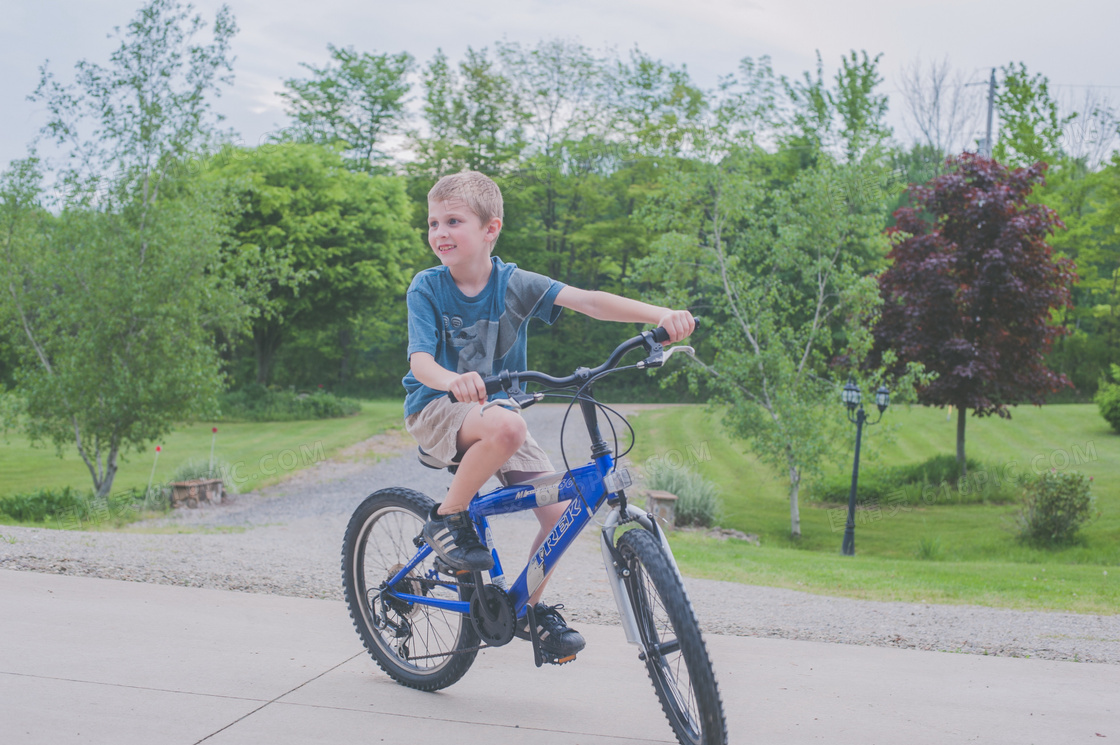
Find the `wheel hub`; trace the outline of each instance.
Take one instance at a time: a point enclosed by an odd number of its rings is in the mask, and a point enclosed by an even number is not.
[[[414,595],[427,595],[426,588],[414,573],[410,573],[395,584],[392,589],[396,592]],[[406,618],[412,615],[417,611],[417,607],[413,604],[385,593],[384,597],[389,607],[401,617]],[[404,568],[404,564],[398,563],[389,569],[386,581],[391,579]]]

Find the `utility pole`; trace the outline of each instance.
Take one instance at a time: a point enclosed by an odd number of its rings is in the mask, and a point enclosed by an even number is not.
[[[992,158],[993,142],[993,134],[992,130],[993,122],[994,100],[996,83],[995,68],[992,67],[989,85],[986,136],[985,138],[983,155],[988,158]]]
[[[992,68],[988,85],[988,101],[986,134],[985,138],[979,142],[978,153],[984,157],[991,158],[993,147],[993,134],[992,130],[993,126],[994,102],[996,83],[996,68]],[[965,85],[968,87],[978,85],[983,85],[983,83],[970,83]]]

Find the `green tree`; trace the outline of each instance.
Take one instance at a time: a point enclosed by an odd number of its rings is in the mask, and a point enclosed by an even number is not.
[[[222,211],[202,194],[161,202],[144,210],[134,204],[118,211],[66,207],[57,218],[45,210],[25,164],[18,164],[1,179],[0,200],[4,214],[3,298],[0,314],[22,357],[14,378],[25,405],[24,429],[33,442],[52,441],[59,450],[73,445],[89,469],[98,496],[110,493],[121,454],[159,440],[179,422],[211,411],[223,380],[213,336],[220,327],[232,334],[247,314],[234,288],[220,280]]]
[[[843,352],[858,362],[869,346],[865,328],[877,305],[875,281],[865,271],[871,259],[881,259],[887,245],[881,233],[881,217],[874,203],[846,198],[841,184],[858,179],[857,166],[824,166],[804,171],[792,183],[776,190],[765,183],[765,160],[776,157],[758,153],[734,153],[720,162],[677,177],[664,196],[663,207],[675,217],[643,268],[651,280],[656,279],[675,303],[689,303],[709,318],[711,354],[700,363],[708,375],[714,402],[724,405],[724,423],[759,456],[788,476],[791,536],[800,536],[799,491],[805,476],[817,472],[837,454],[837,443],[846,442],[840,418],[822,416],[822,409],[834,408],[837,385],[829,377],[829,362]]]
[[[1079,280],[1072,290],[1072,306],[1055,311],[1055,321],[1063,325],[1067,333],[1056,339],[1049,360],[1054,369],[1068,376],[1081,399],[1093,393],[1101,376],[1120,355],[1120,292],[1117,283],[1120,266],[1120,239],[1108,214],[1118,212],[1108,204],[1115,199],[1115,165],[1092,173],[1080,163],[1064,157],[1047,173],[1046,182],[1037,189],[1035,200],[1054,210],[1061,218],[1066,229],[1055,232],[1050,241],[1055,250],[1075,263]]]
[[[693,81],[684,67],[675,67],[653,58],[638,49],[630,51],[628,60],[617,60],[608,77],[612,107],[611,126],[619,136],[614,140],[621,157],[648,159],[679,156],[689,145],[695,132],[699,129],[707,102],[705,94]]]
[[[1030,75],[1024,62],[1007,64],[1002,68],[1003,80],[996,93],[995,105],[1000,121],[999,135],[993,150],[993,158],[1012,167],[1029,166],[1039,161],[1052,162],[1060,157],[1063,132],[1066,126],[1076,118],[1076,114],[1061,115],[1057,102],[1050,95],[1048,78],[1040,73]]]
[[[67,151],[67,161],[59,169],[62,189],[71,203],[120,205],[139,199],[140,210],[148,209],[156,203],[165,180],[176,177],[183,163],[193,154],[211,145],[220,117],[212,113],[210,100],[232,81],[231,39],[238,29],[227,5],[218,8],[208,40],[198,39],[206,27],[204,19],[176,0],[150,0],[128,25],[123,35],[117,30],[121,42],[106,67],[83,59],[76,64],[74,83],[61,84],[44,63],[39,84],[31,99],[44,105],[49,119],[42,132]]]
[[[454,70],[443,51],[438,51],[422,74],[424,88],[422,109],[427,126],[427,132],[415,134],[413,141],[418,156],[410,171],[420,179],[429,183],[443,175],[465,169],[475,170],[494,176],[508,172],[516,163],[524,146],[522,126],[525,116],[519,107],[514,89],[485,49],[477,50],[468,47],[465,57]]]
[[[404,290],[422,248],[409,226],[410,211],[401,177],[350,171],[337,151],[323,146],[288,143],[267,145],[252,149],[230,148],[223,152],[205,178],[220,185],[240,205],[232,226],[232,253],[247,258],[243,266],[254,267],[259,263],[277,268],[267,282],[259,312],[251,327],[256,382],[268,384],[278,351],[293,331],[328,333],[339,341],[340,368],[336,375],[344,378],[350,360],[353,325],[360,314],[375,311]]]
[[[296,141],[329,145],[340,142],[345,144],[347,157],[359,170],[369,170],[384,163],[390,156],[386,151],[386,138],[403,132],[407,114],[406,105],[411,86],[408,77],[414,68],[414,59],[408,53],[388,54],[360,53],[351,48],[339,48],[328,44],[331,60],[323,68],[301,63],[311,73],[309,78],[291,78],[284,82],[286,90],[278,94],[285,100],[287,112],[295,122],[291,132]]]
[[[883,80],[877,68],[883,54],[876,55],[872,60],[864,50],[858,55],[854,50],[841,60],[841,67],[836,76],[834,91],[830,97],[840,119],[840,133],[846,159],[850,162],[860,159],[870,150],[878,147],[891,136],[891,129],[885,122],[888,106],[888,96],[877,91]]]
[[[43,104],[50,118],[43,132],[65,148],[69,158],[59,171],[57,218],[44,211],[38,174],[31,163],[17,163],[3,179],[3,211],[17,220],[4,245],[2,316],[22,355],[15,379],[26,404],[25,428],[33,440],[76,445],[101,496],[110,493],[120,454],[163,436],[177,421],[203,413],[213,405],[222,380],[213,336],[219,328],[234,334],[248,316],[244,290],[221,275],[223,204],[202,190],[184,185],[179,178],[184,157],[210,143],[217,119],[210,111],[210,100],[230,78],[229,43],[236,27],[227,7],[219,9],[207,39],[203,19],[174,0],[150,0],[126,28],[108,66],[79,61],[73,84],[61,84],[45,66],[34,99]]]
[[[841,59],[841,65],[830,82],[826,79],[822,60],[818,51],[815,71],[803,73],[800,79],[781,77],[785,98],[785,120],[782,140],[786,148],[798,153],[803,164],[810,164],[819,153],[828,153],[851,162],[861,159],[870,151],[878,150],[890,137],[892,131],[885,121],[889,98],[877,90],[883,81],[878,69],[880,55],[870,59],[865,51],[857,54],[854,50]]]
[[[669,163],[646,212],[661,234],[642,268],[641,277],[658,287],[672,305],[686,305],[709,318],[706,353],[701,364],[712,392],[712,402],[723,405],[725,425],[759,456],[788,475],[791,535],[800,536],[799,492],[803,480],[830,460],[842,438],[839,419],[820,416],[836,389],[828,365],[838,354],[847,353],[856,365],[870,347],[866,325],[878,302],[872,272],[881,266],[887,243],[881,233],[884,168],[873,157],[841,164],[823,150],[835,126],[833,97],[820,70],[797,83],[776,79],[765,60],[745,61],[736,77],[726,79],[707,101],[705,120],[690,156]],[[769,154],[761,145],[777,140],[783,146]],[[778,117],[783,107],[793,107],[793,119]]]

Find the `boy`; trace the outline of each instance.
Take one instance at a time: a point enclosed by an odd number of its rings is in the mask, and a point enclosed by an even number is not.
[[[428,241],[442,265],[418,272],[407,292],[410,372],[404,377],[406,427],[426,452],[447,463],[462,457],[444,501],[433,510],[422,534],[437,555],[453,569],[481,571],[493,568],[492,556],[482,544],[466,512],[470,501],[495,473],[504,484],[520,483],[554,470],[548,457],[528,432],[520,414],[495,405],[482,414],[480,405],[488,400],[482,378],[504,370],[526,370],[526,324],[532,316],[551,324],[565,307],[600,320],[655,324],[667,328],[672,343],[686,338],[695,328],[689,311],[674,311],[607,293],[581,290],[506,263],[491,254],[503,224],[503,200],[497,184],[481,173],[465,172],[441,178],[429,193]],[[568,627],[556,609],[539,603],[543,582],[531,597],[543,647],[558,656],[574,654],[584,647],[582,635]],[[534,553],[568,506],[557,503],[534,510],[541,526],[533,547]],[[518,637],[529,638],[527,629],[519,629]],[[454,393],[454,404],[445,393]]]

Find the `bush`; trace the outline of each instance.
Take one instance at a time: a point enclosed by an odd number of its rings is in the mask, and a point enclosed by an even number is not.
[[[1079,472],[1058,472],[1053,470],[1042,474],[1026,485],[1021,509],[1017,517],[1020,539],[1027,543],[1046,548],[1064,546],[1077,542],[1079,529],[1095,517],[1095,502],[1090,489],[1091,478]]]
[[[107,499],[94,496],[92,492],[83,492],[68,486],[58,490],[42,489],[32,492],[8,496],[0,500],[0,513],[22,522],[39,523],[58,522],[61,527],[79,527],[113,521],[128,521],[134,514],[134,505],[139,495],[132,491],[111,495]]]
[[[956,458],[950,454],[931,457],[922,463],[875,469],[861,469],[857,487],[857,504],[932,505],[938,503],[964,504],[1014,502],[1018,497],[1018,489],[1021,483],[1018,474],[1008,473],[1006,469],[992,468],[972,459],[967,459],[967,475],[962,479]],[[851,470],[840,473],[823,476],[808,484],[807,497],[810,501],[847,504],[851,486]]]
[[[1120,382],[1110,382],[1102,380],[1094,400],[1097,404],[1102,416],[1116,432],[1120,433]],[[1120,366],[1113,364],[1112,369],[1113,380],[1120,381]]]
[[[189,459],[178,467],[172,474],[168,482],[178,482],[202,479],[220,478],[223,482],[223,488],[226,493],[237,494],[237,487],[228,476],[231,472],[231,466],[225,461],[215,461],[212,470],[208,461]]]
[[[695,525],[705,527],[713,526],[718,522],[721,512],[721,505],[718,487],[712,482],[705,479],[699,474],[685,467],[675,468],[666,464],[651,470],[646,479],[646,484],[649,489],[667,491],[678,497],[675,507],[675,525],[680,526]]]
[[[928,561],[940,561],[943,557],[943,546],[940,537],[936,536],[931,537],[923,536],[919,541],[915,554],[918,559]]]
[[[332,394],[323,392],[307,393],[271,390],[259,384],[252,384],[240,390],[225,392],[220,398],[221,420],[261,422],[294,421],[344,417],[356,414],[360,411],[360,403],[355,399],[337,397]]]

